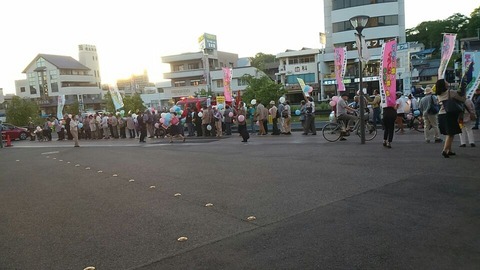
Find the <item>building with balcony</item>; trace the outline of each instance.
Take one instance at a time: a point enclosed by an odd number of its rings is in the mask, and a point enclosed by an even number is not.
[[[314,90],[313,91],[312,96],[319,98],[319,75],[318,64],[320,60],[320,49],[315,49],[303,48],[297,51],[293,50],[288,50],[282,53],[277,54],[276,57],[279,63],[278,72],[275,74],[278,82],[284,85],[287,91],[286,98],[293,103],[298,103],[305,98],[303,98],[303,90],[299,84],[297,78],[301,78],[308,85],[312,86]]]
[[[56,114],[58,96],[65,96],[66,106],[78,102],[81,111],[90,110],[99,110],[102,102],[102,95],[100,74],[98,68],[98,59],[95,46],[91,45],[79,45],[79,61],[69,56],[65,56],[45,54],[38,54],[27,66],[23,71],[26,75],[26,80],[19,80],[15,81],[16,89],[16,95],[23,98],[28,98],[36,100],[39,105],[43,115]]]
[[[320,56],[320,65],[319,69],[321,81],[321,97],[322,99],[336,94],[336,83],[334,71],[334,47],[347,47],[347,66],[344,81],[346,87],[346,91],[353,95],[359,88],[358,52],[355,39],[355,30],[351,25],[349,19],[359,15],[366,15],[370,17],[367,25],[362,34],[366,42],[369,53],[371,56],[370,60],[364,68],[363,81],[362,88],[366,88],[368,93],[372,93],[374,89],[378,89],[379,85],[378,77],[380,64],[381,48],[386,41],[393,39],[397,39],[398,44],[406,42],[405,31],[405,21],[404,0],[359,0],[355,1],[335,0],[325,0],[324,4],[326,39],[325,51]]]

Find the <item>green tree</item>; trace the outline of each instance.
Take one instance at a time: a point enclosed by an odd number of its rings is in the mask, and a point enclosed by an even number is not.
[[[23,99],[17,96],[14,96],[7,106],[6,113],[6,121],[14,125],[21,126],[26,126],[29,121],[30,116],[34,122],[38,124],[42,122],[41,121],[39,115],[40,110],[38,105],[36,102],[29,99]]]
[[[75,100],[72,104],[66,105],[65,106],[64,110],[63,110],[65,113],[74,115],[80,113],[80,106],[78,100]]]
[[[479,37],[480,35],[480,7],[478,7],[470,14],[470,18],[468,23],[465,27],[466,37]]]
[[[143,103],[143,101],[138,93],[135,93],[135,94],[131,96],[127,96],[123,98],[124,106],[124,110],[126,113],[130,112],[134,113],[137,111],[144,111],[146,108]]]
[[[249,58],[251,63],[251,66],[255,67],[260,70],[264,72],[265,72],[267,63],[271,63],[275,62],[276,58],[276,55],[266,54],[259,52],[253,57]]]
[[[111,113],[115,112],[115,108],[111,95],[109,91],[108,90],[104,96],[104,102],[106,105],[106,111]]]
[[[267,76],[263,76],[259,78],[256,78],[250,75],[244,75],[242,78],[247,82],[247,86],[242,96],[242,100],[248,104],[252,99],[256,99],[257,103],[261,103],[266,105],[272,100],[277,101],[280,97],[286,93],[286,91],[282,85],[278,84],[273,81]]]

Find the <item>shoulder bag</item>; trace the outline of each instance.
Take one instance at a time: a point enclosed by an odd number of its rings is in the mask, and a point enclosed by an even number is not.
[[[427,111],[428,114],[433,115],[437,114],[438,113],[440,108],[439,107],[439,106],[435,101],[433,97],[433,95],[431,95],[431,100],[430,105]]]
[[[455,99],[450,97],[450,90],[446,90],[448,91],[448,99],[443,101],[442,102],[444,106],[445,111],[448,113],[456,113],[463,112],[464,110],[464,104],[459,101],[458,101]]]

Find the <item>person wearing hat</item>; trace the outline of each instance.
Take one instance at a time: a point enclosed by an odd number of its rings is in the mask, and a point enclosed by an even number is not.
[[[433,106],[438,106],[438,99],[433,95],[433,91],[431,86],[427,86],[424,92],[425,96],[420,100],[419,104],[419,108],[422,113],[423,118],[424,122],[424,135],[426,143],[430,143],[431,139],[438,143],[444,141],[440,137],[440,133],[437,120],[438,110],[432,110]],[[433,134],[434,138],[431,138]]]
[[[269,104],[270,105],[269,114],[271,115],[272,119],[272,126],[273,130],[271,134],[272,135],[280,135],[280,131],[278,127],[278,119],[280,116],[279,112],[276,106],[275,107],[275,103],[272,99]]]
[[[395,122],[398,128],[399,126],[400,130],[400,133],[404,133],[404,129],[403,120],[405,117],[406,110],[407,106],[407,102],[406,101],[403,97],[403,93],[399,91],[397,91],[396,94],[397,113],[396,122]]]
[[[346,130],[341,130],[345,132],[349,129],[349,125],[350,121],[355,121],[359,119],[358,117],[352,114],[348,114],[348,112],[356,113],[355,112],[357,111],[350,107],[349,107],[347,102],[348,98],[348,93],[344,92],[341,94],[341,98],[337,101],[336,110],[337,119],[340,120],[345,121],[345,124]],[[346,140],[343,136],[340,140]]]

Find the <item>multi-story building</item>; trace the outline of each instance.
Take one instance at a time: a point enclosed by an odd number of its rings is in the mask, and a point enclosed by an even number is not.
[[[149,80],[148,74],[146,70],[144,70],[144,73],[140,75],[132,75],[130,78],[119,80],[118,79],[116,83],[119,90],[119,91],[123,92],[127,97],[136,93],[140,94],[145,93],[146,89],[156,86],[152,83]]]
[[[303,48],[298,51],[290,50],[277,54],[276,58],[279,62],[278,72],[276,73],[277,81],[283,84],[288,92],[287,91],[286,98],[293,103],[299,103],[303,98],[303,92],[297,78],[301,78],[308,85],[312,86],[314,90],[313,91],[312,96],[319,98],[318,94],[319,86],[319,79],[318,64],[320,60],[320,49],[315,49]]]
[[[36,100],[44,115],[56,115],[58,96],[65,95],[65,105],[71,105],[77,101],[81,110],[99,110],[102,102],[102,91],[100,87],[101,82],[100,75],[98,68],[98,58],[95,47],[91,45],[79,45],[79,61],[69,56],[65,56],[45,54],[38,54],[23,71],[28,79],[15,81],[16,87],[16,95],[23,98],[30,98]]]
[[[159,103],[163,104],[162,100],[168,99],[171,105],[183,97],[194,96],[204,93],[211,93],[215,95],[223,95],[224,76],[222,68],[232,68],[232,80],[230,84],[233,94],[246,88],[246,82],[241,78],[247,74],[256,77],[266,75],[254,67],[239,67],[238,63],[246,62],[245,59],[239,61],[238,55],[233,53],[218,51],[216,45],[216,35],[205,34],[200,37],[201,51],[197,52],[166,56],[162,56],[162,62],[170,65],[170,72],[163,74],[164,79],[169,79],[171,83],[169,87],[163,87],[158,95],[160,100]]]
[[[405,23],[404,0],[358,0],[354,1],[336,0],[325,0],[324,4],[326,39],[325,53],[321,55],[320,59],[321,97],[324,98],[336,94],[336,83],[334,71],[334,47],[347,47],[347,66],[344,81],[347,91],[353,95],[359,88],[359,74],[358,55],[355,37],[356,32],[349,22],[350,18],[360,15],[365,15],[370,17],[367,25],[362,34],[366,42],[369,53],[371,56],[370,60],[364,68],[363,81],[362,88],[366,88],[368,93],[372,93],[373,89],[378,89],[379,85],[378,78],[380,64],[379,59],[381,55],[381,50],[382,44],[391,39],[397,39],[398,44],[406,42],[405,33]]]

